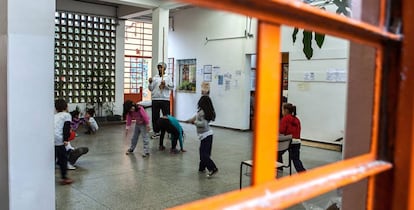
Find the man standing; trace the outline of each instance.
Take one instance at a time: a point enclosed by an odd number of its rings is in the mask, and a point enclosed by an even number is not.
[[[151,138],[154,138],[160,135],[160,129],[157,123],[160,116],[160,109],[165,117],[170,114],[170,90],[173,90],[174,86],[172,82],[172,78],[165,74],[165,69],[166,71],[167,66],[164,62],[160,62],[157,66],[158,71],[158,75],[154,76],[154,78],[149,78],[149,90],[151,91],[152,105],[152,123],[154,134]]]

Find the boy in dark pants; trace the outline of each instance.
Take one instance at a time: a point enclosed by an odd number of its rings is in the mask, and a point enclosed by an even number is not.
[[[55,103],[56,114],[54,115],[55,129],[54,135],[55,151],[55,157],[59,166],[61,175],[60,185],[72,184],[73,180],[67,177],[67,168],[68,158],[65,147],[69,141],[68,139],[70,135],[71,123],[72,117],[67,111],[68,106],[66,102],[62,99],[57,99]]]

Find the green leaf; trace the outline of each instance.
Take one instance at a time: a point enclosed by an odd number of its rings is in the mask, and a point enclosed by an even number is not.
[[[324,42],[325,36],[325,34],[320,34],[315,32],[315,40],[317,44],[318,47],[321,48]]]
[[[351,14],[348,11],[348,10],[350,6],[348,2],[348,0],[334,0],[333,3],[338,7],[336,11],[337,14],[345,14],[343,15],[348,16]]]
[[[311,59],[311,58],[313,55],[312,40],[313,32],[304,30],[303,33],[303,39],[302,41],[304,46],[303,47],[303,51],[308,60]]]
[[[295,27],[292,35],[293,43],[294,44],[297,38],[297,34],[299,30],[299,29]]]

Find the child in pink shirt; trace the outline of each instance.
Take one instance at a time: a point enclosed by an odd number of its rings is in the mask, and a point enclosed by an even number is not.
[[[150,129],[149,124],[149,118],[147,114],[142,106],[137,104],[130,104],[130,106],[129,107],[125,107],[127,111],[126,116],[126,134],[128,134],[128,132],[131,126],[132,122],[132,120],[135,120],[135,129],[133,135],[131,139],[131,143],[130,147],[127,151],[126,153],[127,155],[133,152],[138,142],[139,135],[142,134],[141,135],[143,139],[143,157],[148,157],[150,154],[149,142],[148,133]]]

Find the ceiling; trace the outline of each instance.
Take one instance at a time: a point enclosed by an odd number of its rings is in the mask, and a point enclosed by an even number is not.
[[[188,5],[176,2],[172,0],[73,0],[75,1],[94,4],[108,6],[117,7],[119,11],[120,18],[127,19],[145,19],[150,20],[152,17],[152,9],[160,7],[170,9],[170,13],[173,13],[181,9],[190,7]]]

